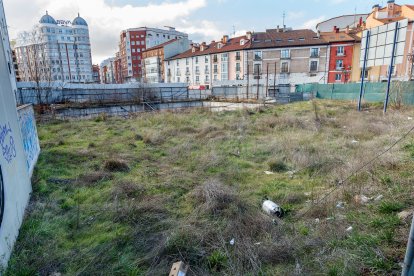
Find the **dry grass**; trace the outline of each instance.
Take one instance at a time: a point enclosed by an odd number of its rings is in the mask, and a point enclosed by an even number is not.
[[[166,112],[139,115],[129,120],[102,117],[97,121],[63,122],[39,125],[39,131],[43,150],[34,180],[34,197],[6,275],[48,275],[57,272],[67,275],[93,275],[105,273],[113,275],[167,275],[173,262],[180,260],[190,264],[190,275],[391,275],[399,273],[399,262],[403,260],[409,224],[397,218],[398,211],[413,209],[414,140],[411,136],[371,165],[359,169],[400,137],[411,126],[412,108],[401,108],[383,116],[380,108],[372,106],[360,114],[349,103],[314,101],[247,111],[226,112],[188,111],[181,113]],[[260,206],[266,197],[281,205],[287,213],[282,220],[264,214]],[[359,204],[353,199],[362,195],[372,198],[367,204]],[[373,200],[380,195],[384,198],[378,201]]]

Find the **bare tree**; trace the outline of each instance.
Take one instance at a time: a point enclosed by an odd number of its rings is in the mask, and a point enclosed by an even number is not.
[[[52,66],[49,54],[48,43],[45,41],[40,28],[35,27],[32,31],[19,34],[19,39],[25,45],[20,47],[24,52],[19,61],[19,69],[20,67],[22,77],[25,81],[29,81],[35,83],[35,90],[37,105],[48,104],[51,90],[52,74]]]

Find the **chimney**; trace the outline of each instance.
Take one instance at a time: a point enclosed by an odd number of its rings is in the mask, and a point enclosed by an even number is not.
[[[333,28],[333,32],[336,32],[337,26],[334,26]]]
[[[319,30],[318,29],[317,34],[318,39],[320,39],[321,35],[321,31]]]
[[[359,26],[360,28],[363,24],[363,19],[364,18],[360,17],[359,22]]]
[[[279,32],[279,28],[280,29],[278,24],[277,27],[277,32]]]
[[[216,41],[214,40],[212,40],[211,43],[212,44],[216,43]]]
[[[349,24],[346,28],[346,32],[345,30],[346,34],[348,34],[350,33],[350,27]]]
[[[222,39],[222,43],[224,44],[228,44],[227,43],[229,39],[229,36],[228,35],[224,35]]]
[[[394,6],[395,8],[395,0],[388,0],[387,3],[387,7],[389,16],[393,16],[395,12]]]
[[[250,31],[246,33],[246,36],[248,40],[251,40],[252,38],[252,31],[251,33]]]
[[[376,12],[375,13],[379,11],[380,7],[380,5],[378,4],[374,5],[372,8],[372,12]]]

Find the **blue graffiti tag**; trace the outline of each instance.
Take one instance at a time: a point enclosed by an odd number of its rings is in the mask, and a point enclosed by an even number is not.
[[[14,139],[12,135],[12,130],[10,124],[11,123],[9,123],[4,125],[4,126],[0,125],[0,144],[2,151],[3,156],[8,163],[11,163],[16,156],[17,155],[16,150]]]

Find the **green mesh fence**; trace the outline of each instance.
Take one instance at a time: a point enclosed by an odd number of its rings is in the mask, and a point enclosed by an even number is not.
[[[359,96],[360,87],[360,83],[351,83],[349,84],[309,84],[299,85],[295,88],[297,92],[309,93],[320,99],[345,100],[352,100],[357,101]],[[414,82],[403,82],[395,81],[397,82],[392,82],[390,92],[390,103],[398,103],[414,105]],[[373,103],[376,102],[383,102],[385,98],[387,83],[366,83],[365,86],[364,101]]]

